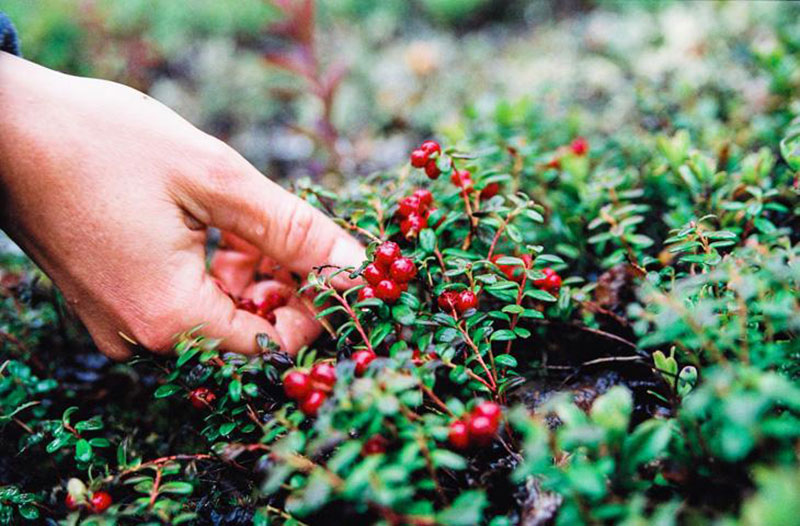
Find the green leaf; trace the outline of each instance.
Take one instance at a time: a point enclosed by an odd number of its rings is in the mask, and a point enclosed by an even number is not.
[[[495,357],[495,362],[500,365],[508,367],[517,367],[518,363],[516,359],[512,355],[508,354],[502,354]]]
[[[159,493],[167,493],[183,495],[190,495],[193,491],[193,485],[187,482],[173,481],[161,485],[159,489]]]
[[[517,335],[511,330],[504,329],[493,332],[490,338],[490,341],[505,341],[517,339]]]
[[[411,308],[406,305],[402,304],[396,304],[392,309],[392,313],[393,319],[402,325],[408,326],[413,325],[416,320],[416,314]]]
[[[88,462],[92,457],[93,452],[92,447],[88,441],[84,439],[79,439],[76,444],[75,451],[75,459],[80,462]]]
[[[431,457],[436,468],[442,467],[455,470],[460,470],[466,468],[466,460],[461,456],[451,451],[444,449],[437,449],[432,452]]]
[[[24,519],[29,520],[34,520],[39,518],[39,511],[37,507],[31,504],[26,504],[19,507],[18,510],[20,514]]]
[[[474,526],[482,522],[483,510],[487,504],[487,500],[483,491],[471,490],[463,493],[457,497],[451,506],[436,514],[436,522],[445,526]]]
[[[173,384],[165,384],[156,389],[154,396],[156,398],[165,398],[170,396],[181,390],[180,386]]]
[[[434,252],[436,245],[436,236],[433,230],[429,228],[426,228],[419,232],[419,243],[422,250],[429,254]]]
[[[241,380],[237,378],[230,382],[228,388],[228,392],[231,399],[235,402],[239,402],[241,398],[242,390],[242,384]]]

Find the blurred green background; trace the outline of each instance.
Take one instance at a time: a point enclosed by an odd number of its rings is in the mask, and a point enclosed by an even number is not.
[[[701,134],[725,138],[727,122],[745,122],[768,112],[772,96],[789,93],[800,85],[798,69],[785,44],[798,45],[799,4],[790,2],[642,2],[487,0],[285,0],[195,0],[186,3],[169,0],[3,0],[2,6],[19,28],[25,57],[58,70],[116,80],[148,92],[206,131],[228,141],[260,169],[277,179],[309,175],[326,180],[396,165],[418,139],[444,130],[457,137],[464,117],[499,111],[513,112],[515,102],[533,98],[543,110],[563,120],[567,132],[614,134],[620,127],[633,125],[649,131],[679,125],[682,112],[686,122],[703,122]],[[776,122],[752,121],[753,134],[770,134]]]

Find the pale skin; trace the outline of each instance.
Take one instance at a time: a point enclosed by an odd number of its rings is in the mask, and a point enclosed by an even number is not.
[[[113,359],[127,359],[138,346],[158,352],[169,352],[177,334],[203,322],[202,334],[223,340],[222,348],[239,353],[257,353],[255,334],[266,333],[290,354],[313,341],[321,330],[306,302],[298,296],[292,274],[306,276],[316,265],[358,266],[364,258],[363,247],[323,214],[262,175],[230,147],[199,130],[166,107],[142,93],[116,83],[64,75],[0,51],[0,227],[26,251],[62,291],[67,303],[83,322],[100,350]],[[239,308],[224,290],[234,295],[260,300],[271,289],[291,298],[288,304],[275,310],[276,324]],[[206,229],[211,225],[225,231],[224,244],[211,263],[211,276],[205,268]],[[333,282],[340,288],[354,285],[340,275]]]

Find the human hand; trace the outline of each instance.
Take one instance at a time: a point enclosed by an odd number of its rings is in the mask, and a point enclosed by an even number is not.
[[[135,90],[111,82],[66,76],[0,52],[0,201],[0,224],[56,283],[103,353],[118,360],[130,356],[132,350],[123,335],[154,351],[169,351],[177,333],[204,322],[203,334],[224,340],[224,349],[245,353],[256,352],[255,334],[264,332],[291,354],[312,341],[320,328],[299,297],[275,311],[275,325],[236,306],[204,270],[206,226],[215,226],[226,232],[227,246],[216,256],[212,266],[226,287],[237,280],[238,293],[253,296],[276,290],[291,296],[295,289],[289,271],[304,277],[315,265],[356,266],[364,259],[363,247],[320,212],[267,179],[228,146],[197,129],[158,102]],[[265,264],[271,265],[274,279],[252,285],[253,268]],[[340,287],[353,284],[340,274],[333,282]]]

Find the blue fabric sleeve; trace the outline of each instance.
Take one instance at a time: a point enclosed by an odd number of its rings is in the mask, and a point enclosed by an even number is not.
[[[9,18],[0,11],[0,51],[8,52],[16,55],[20,55],[20,49],[18,37],[15,29]]]

